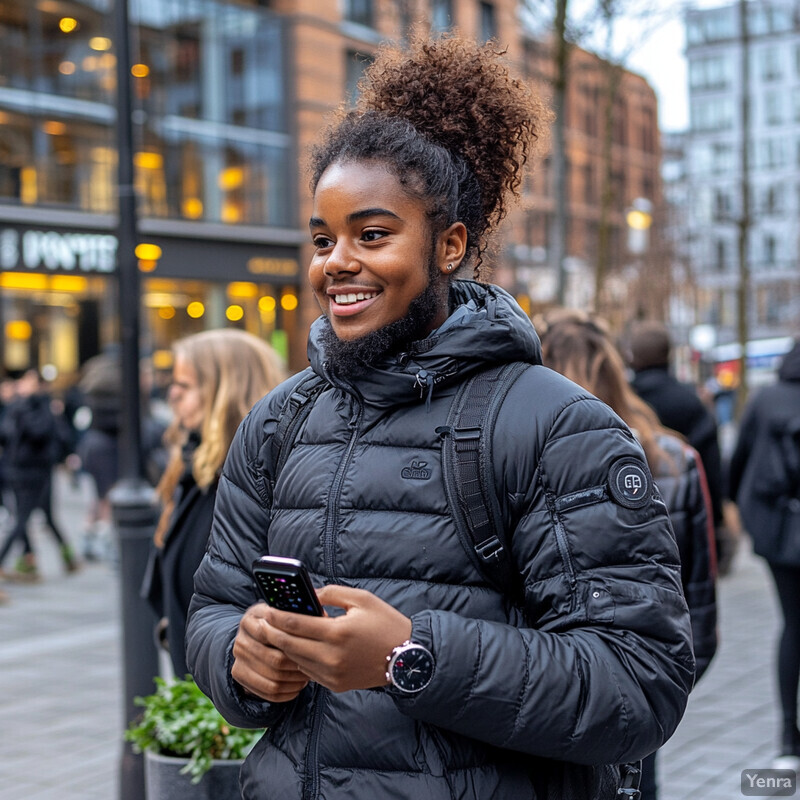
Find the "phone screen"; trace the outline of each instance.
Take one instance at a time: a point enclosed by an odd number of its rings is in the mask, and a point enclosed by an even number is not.
[[[323,611],[304,565],[297,560],[274,557],[263,557],[253,564],[253,573],[262,595],[267,604],[280,610],[322,617]]]

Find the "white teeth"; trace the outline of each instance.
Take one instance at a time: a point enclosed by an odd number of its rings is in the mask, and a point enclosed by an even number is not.
[[[351,304],[361,300],[370,299],[376,296],[377,293],[373,292],[360,292],[358,293],[338,294],[334,296],[335,302],[338,304]]]

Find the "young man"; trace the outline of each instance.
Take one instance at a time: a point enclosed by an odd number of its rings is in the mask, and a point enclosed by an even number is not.
[[[635,437],[605,405],[542,366],[538,340],[528,318],[505,292],[489,285],[451,279],[461,264],[472,262],[478,269],[487,234],[503,216],[544,113],[491,50],[451,37],[417,44],[409,54],[386,51],[372,69],[358,110],[329,132],[313,159],[311,236],[315,247],[308,278],[324,315],[313,325],[309,342],[310,370],[326,381],[278,475],[271,441],[286,400],[307,373],[288,380],[252,411],[237,434],[221,477],[209,550],[196,575],[187,643],[188,663],[198,683],[233,724],[270,727],[241,772],[244,798],[545,798],[557,771],[547,759],[586,765],[614,764],[651,753],[672,733],[682,714],[694,671],[688,613],[681,591],[677,550],[665,511]],[[443,471],[442,438],[451,435],[450,409],[459,386],[481,370],[511,361],[530,364],[508,391],[491,435],[493,470],[514,586],[501,590],[490,584],[475,552],[467,552],[454,521]],[[263,553],[300,558],[309,568],[328,616],[306,617],[258,604],[249,565]],[[561,765],[563,781],[587,777],[584,795],[597,798],[600,772]]]

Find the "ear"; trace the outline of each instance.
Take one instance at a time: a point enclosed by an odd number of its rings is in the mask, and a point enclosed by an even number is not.
[[[453,274],[459,267],[466,251],[467,237],[467,231],[465,225],[461,222],[456,222],[440,234],[437,240],[436,256],[438,269],[445,275]]]

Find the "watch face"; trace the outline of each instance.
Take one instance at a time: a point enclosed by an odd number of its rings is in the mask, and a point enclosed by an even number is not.
[[[434,663],[431,654],[423,647],[416,645],[412,645],[402,650],[395,658],[392,668],[392,678],[395,685],[404,692],[418,692],[425,688],[433,677]]]

